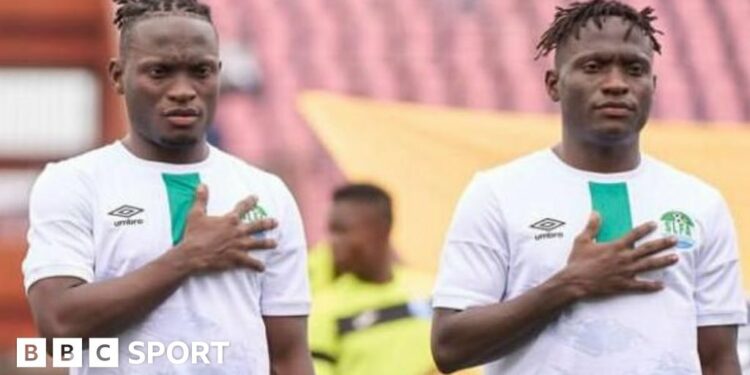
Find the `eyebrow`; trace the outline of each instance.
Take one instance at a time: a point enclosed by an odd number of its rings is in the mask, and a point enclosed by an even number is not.
[[[573,64],[579,64],[585,61],[592,60],[606,60],[604,61],[620,60],[629,63],[637,62],[643,64],[652,65],[651,60],[641,54],[628,52],[628,53],[600,52],[592,52],[588,53],[584,53],[578,56],[573,59]]]
[[[189,57],[185,60],[172,56],[164,57],[152,56],[140,58],[137,65],[142,66],[146,66],[156,64],[181,65],[204,65],[202,64],[218,65],[220,60],[214,57],[206,56],[197,56]]]

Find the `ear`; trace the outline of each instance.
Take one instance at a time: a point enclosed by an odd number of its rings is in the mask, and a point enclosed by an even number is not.
[[[655,74],[653,77],[653,85],[654,91],[656,91],[657,85],[657,77]]]
[[[123,95],[124,93],[124,86],[122,81],[124,69],[123,64],[120,60],[116,59],[111,59],[108,66],[108,73],[111,83],[118,94]]]
[[[549,97],[555,102],[559,102],[560,98],[559,91],[559,74],[557,70],[551,69],[545,72],[545,86]]]

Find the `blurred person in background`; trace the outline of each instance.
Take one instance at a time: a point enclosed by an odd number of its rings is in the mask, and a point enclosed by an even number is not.
[[[428,375],[436,370],[429,351],[430,310],[428,302],[431,285],[429,278],[396,263],[390,237],[393,221],[391,197],[382,189],[371,184],[352,184],[340,187],[333,193],[333,205],[329,215],[329,231],[330,249],[322,248],[314,251],[328,251],[332,259],[328,268],[335,276],[314,292],[313,309],[310,318],[310,344],[317,375]]]
[[[487,374],[740,374],[736,345],[738,325],[746,323],[747,315],[741,284],[736,235],[727,205],[719,192],[708,184],[641,153],[639,135],[648,118],[656,85],[652,55],[660,50],[652,7],[639,11],[619,1],[592,0],[558,8],[553,24],[544,34],[538,46],[540,56],[554,51],[554,68],[547,72],[545,82],[550,99],[562,105],[562,143],[477,175],[461,197],[446,239],[434,299],[433,352],[440,369],[447,372],[488,362]]]
[[[120,55],[109,64],[115,90],[124,97],[131,130],[121,141],[70,159],[48,165],[33,187],[30,205],[29,249],[22,267],[30,305],[39,331],[45,337],[119,337],[121,374],[272,374],[304,375],[313,373],[306,328],[309,306],[305,237],[295,201],[281,179],[210,146],[206,141],[207,128],[213,119],[219,88],[218,76],[220,69],[218,39],[208,7],[196,1],[119,0],[115,21],[120,30]],[[151,364],[129,365],[128,343],[135,341],[190,342],[226,341],[222,359],[216,351],[207,354],[211,364],[172,364],[163,357]],[[111,373],[110,369],[90,368],[86,354],[82,368],[71,371],[84,374]]]

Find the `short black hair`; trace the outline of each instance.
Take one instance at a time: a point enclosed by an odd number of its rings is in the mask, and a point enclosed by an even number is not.
[[[650,40],[654,51],[661,54],[661,46],[656,37],[657,34],[664,34],[652,25],[657,18],[652,7],[647,7],[639,11],[629,5],[616,0],[590,0],[583,2],[573,2],[567,7],[557,7],[554,20],[550,26],[541,37],[537,47],[537,59],[555,50],[571,36],[579,38],[581,29],[592,19],[598,28],[602,29],[603,19],[607,17],[620,17],[629,22],[630,26],[625,36],[627,39],[635,26],[641,29]]]
[[[117,7],[114,19],[114,24],[120,31],[121,53],[127,44],[129,33],[133,25],[142,20],[153,17],[172,14],[184,15],[199,18],[213,24],[210,7],[196,0],[113,0]]]
[[[390,195],[383,189],[375,185],[367,183],[354,183],[344,185],[337,188],[334,192],[332,198],[335,203],[346,201],[370,204],[378,206],[382,211],[383,217],[389,226],[393,224],[392,201]]]

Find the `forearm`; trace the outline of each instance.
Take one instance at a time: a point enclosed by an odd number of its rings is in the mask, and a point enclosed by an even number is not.
[[[719,346],[720,349],[714,349],[708,353],[699,351],[699,355],[702,369],[702,374],[707,375],[741,375],[741,368],[739,361],[736,345],[726,345]]]
[[[737,350],[737,326],[733,325],[727,325],[725,326],[707,326],[698,328],[698,352],[703,374],[708,375],[741,375],[741,370]]]
[[[580,293],[562,276],[558,275],[518,297],[501,303],[469,309],[445,317],[442,323],[433,327],[433,352],[439,368],[444,372],[450,372],[492,361],[508,353],[532,335],[545,327],[566,308],[573,304],[580,297]]]
[[[717,365],[706,366],[702,366],[702,375],[741,375],[742,373],[739,365],[736,361],[732,363],[724,363]]]
[[[309,353],[301,355],[294,358],[288,358],[285,360],[278,360],[272,361],[271,375],[311,375],[315,374],[312,363],[309,357]]]
[[[59,297],[47,315],[47,321],[39,326],[45,336],[76,337],[90,337],[115,335],[143,318],[157,307],[176,290],[189,274],[189,268],[176,253],[177,249],[172,249],[157,259],[124,276],[104,281],[79,285],[65,290]]]
[[[709,362],[701,360],[702,374],[707,375],[741,375],[741,370],[738,358],[736,353],[727,353],[727,354],[713,360],[714,361]]]
[[[307,339],[307,316],[265,316],[264,321],[266,329],[271,371],[271,375],[314,375],[312,359]]]

